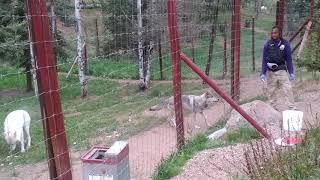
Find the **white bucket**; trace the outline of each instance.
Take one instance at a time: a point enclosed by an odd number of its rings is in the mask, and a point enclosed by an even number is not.
[[[303,112],[301,111],[291,110],[287,110],[282,112],[283,116],[283,129],[287,131],[301,131],[303,124]]]

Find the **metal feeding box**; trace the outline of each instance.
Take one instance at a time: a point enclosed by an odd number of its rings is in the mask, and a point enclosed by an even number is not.
[[[98,146],[93,147],[86,153],[81,157],[82,162],[83,176],[83,180],[130,180],[129,157],[129,147],[127,142],[123,141],[116,141],[110,148],[100,147],[96,147]]]

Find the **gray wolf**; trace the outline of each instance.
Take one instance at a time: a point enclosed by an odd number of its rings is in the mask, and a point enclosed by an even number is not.
[[[10,145],[10,149],[11,151],[15,150],[17,142],[20,142],[21,146],[21,152],[25,152],[25,144],[27,139],[27,149],[29,149],[31,145],[31,140],[29,128],[30,128],[31,119],[29,113],[23,110],[16,110],[11,112],[6,116],[6,118],[4,122],[4,135],[6,142]]]
[[[193,118],[196,122],[196,114],[199,113],[202,115],[205,121],[207,126],[209,126],[208,121],[207,123],[207,118],[204,113],[204,109],[208,108],[214,104],[214,103],[219,101],[219,98],[214,97],[211,92],[208,91],[199,96],[197,95],[182,95],[182,103],[183,109],[190,110],[193,114]],[[165,108],[169,110],[171,114],[168,118],[169,121],[171,125],[176,126],[175,122],[174,105],[174,99],[172,95],[171,97],[163,101],[159,104],[151,107],[149,110],[152,111],[156,111]],[[188,129],[189,131],[189,127],[187,123]]]

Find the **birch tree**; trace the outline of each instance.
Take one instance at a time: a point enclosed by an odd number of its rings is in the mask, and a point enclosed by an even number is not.
[[[87,85],[88,81],[85,74],[85,68],[86,64],[85,63],[85,58],[82,56],[84,55],[85,39],[83,32],[82,33],[81,18],[80,11],[81,9],[79,0],[75,0],[75,14],[76,24],[77,42],[77,55],[76,60],[78,64],[78,74],[80,82],[81,88],[81,97],[83,98],[87,97],[88,92],[88,88]]]
[[[148,26],[148,20],[142,18],[144,14],[142,12],[146,13],[149,7],[148,8],[148,3],[147,1],[137,0],[137,20],[138,28],[137,26],[138,32],[138,52],[139,74],[139,88],[142,90],[149,88],[150,80],[151,75],[150,74],[151,58],[153,50],[153,43],[152,39],[153,37],[147,32]],[[154,1],[152,1],[151,4],[152,5]]]
[[[145,82],[144,73],[144,65],[143,52],[143,48],[142,43],[143,45],[142,32],[142,0],[137,0],[137,14],[138,32],[138,54],[139,72],[139,80],[140,80],[139,84],[140,88],[144,88],[146,86]]]
[[[28,23],[28,32],[30,52],[31,67],[31,72],[33,80],[33,84],[34,90],[35,95],[38,96],[38,88],[37,81],[36,70],[37,68],[34,54],[33,41],[31,29],[30,24],[31,24],[31,20],[27,15]]]
[[[50,6],[51,22],[51,29],[53,38],[55,37],[56,31],[56,22],[55,7],[54,0],[51,0]]]

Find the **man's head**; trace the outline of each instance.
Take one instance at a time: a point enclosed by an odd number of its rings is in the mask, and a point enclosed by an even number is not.
[[[278,40],[282,38],[282,33],[281,35],[282,29],[278,26],[274,26],[273,28],[272,26],[271,37],[273,40]]]

